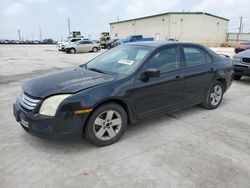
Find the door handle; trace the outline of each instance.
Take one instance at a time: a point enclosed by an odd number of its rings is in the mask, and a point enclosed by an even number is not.
[[[175,77],[177,80],[181,78],[182,77],[178,75],[178,76]]]
[[[213,72],[215,69],[214,68],[210,68],[210,72]]]

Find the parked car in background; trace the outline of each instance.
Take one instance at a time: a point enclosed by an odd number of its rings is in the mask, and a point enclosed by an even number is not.
[[[42,42],[42,44],[55,44],[56,42],[52,39],[44,39]]]
[[[238,53],[248,49],[250,49],[250,41],[244,41],[246,42],[241,42],[241,43],[235,46],[235,53]]]
[[[234,75],[235,73],[234,79],[236,80],[240,80],[242,76],[250,76],[250,49],[248,50],[246,50],[242,52],[237,53],[233,58],[234,70]]]
[[[154,38],[153,37],[145,38],[144,39],[143,35],[130,35],[132,36],[128,36],[125,40],[124,38],[123,43],[137,42],[150,41],[154,41]]]
[[[72,38],[68,40],[63,42],[59,42],[57,43],[57,47],[59,51],[64,51],[65,46],[69,45],[70,44],[74,43],[78,41],[83,40],[83,38]]]
[[[96,52],[101,49],[100,46],[100,44],[89,40],[82,40],[68,45],[65,47],[65,51],[66,53],[70,53],[74,54],[75,53],[88,52],[93,51],[91,52]]]
[[[112,40],[108,40],[105,44],[106,48],[110,49],[114,47],[115,47],[115,42],[120,39],[110,39]]]
[[[114,48],[115,47],[121,45],[123,40],[120,39],[116,41],[113,43]]]
[[[87,63],[74,68],[62,70],[32,79],[23,82],[21,95],[17,98],[13,111],[15,118],[28,133],[42,137],[65,136],[82,137],[84,134],[88,140],[94,144],[100,146],[104,146],[109,145],[115,142],[122,136],[126,129],[128,123],[133,123],[168,113],[199,104],[208,109],[214,109],[218,107],[222,101],[223,95],[230,86],[232,82],[233,68],[231,60],[220,56],[211,50],[203,46],[189,43],[149,42],[140,42],[121,45],[106,52],[95,58]],[[87,41],[81,41],[77,43],[86,42]]]

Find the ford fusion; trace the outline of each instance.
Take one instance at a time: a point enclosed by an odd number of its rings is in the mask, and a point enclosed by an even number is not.
[[[84,136],[92,143],[98,146],[104,146],[109,145],[117,141],[124,133],[128,124],[130,124],[199,104],[208,109],[214,109],[218,107],[222,100],[224,92],[229,88],[232,82],[233,69],[232,62],[227,58],[222,57],[205,47],[197,44],[185,43],[151,42],[141,42],[139,43],[125,44],[110,50],[95,58],[89,62],[80,66],[59,71],[34,78],[23,82],[22,86],[22,90],[14,105],[14,115],[16,119],[26,131],[33,135],[41,137],[59,137],[67,136],[80,137]]]

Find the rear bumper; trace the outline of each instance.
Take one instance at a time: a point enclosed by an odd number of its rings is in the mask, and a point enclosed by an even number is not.
[[[81,116],[79,116],[71,114],[64,113],[56,115],[55,117],[50,117],[44,116],[27,111],[20,105],[18,101],[13,105],[13,113],[15,118],[17,122],[19,122],[23,129],[27,132],[34,136],[36,136],[42,138],[82,138],[83,128],[87,119],[87,115]]]

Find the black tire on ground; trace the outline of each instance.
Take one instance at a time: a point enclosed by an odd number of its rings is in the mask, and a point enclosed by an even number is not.
[[[124,108],[117,104],[112,102],[110,102],[102,105],[93,111],[89,118],[85,128],[84,130],[84,134],[87,139],[88,140],[93,144],[97,146],[105,146],[110,145],[118,141],[118,140],[124,133],[127,127],[127,114],[124,109]],[[118,118],[120,123],[119,125],[121,126],[116,126],[114,120],[118,120]],[[113,137],[109,136],[111,135],[109,131],[114,131],[115,133]],[[114,115],[108,117],[108,112],[116,112],[112,114]],[[102,138],[98,138],[98,136],[98,132],[99,134],[104,136],[99,136]],[[107,124],[113,121],[113,125],[111,124]],[[103,132],[104,133],[99,133],[101,132],[99,131]],[[96,120],[100,120],[101,117],[101,121]]]
[[[212,85],[207,92],[206,96],[204,100],[201,105],[205,108],[208,109],[213,109],[217,108],[220,104],[223,98],[224,91],[223,86],[221,83],[222,82],[217,81],[213,84]],[[221,91],[221,96],[219,97],[218,93],[217,95],[215,91],[216,90],[218,89],[219,90],[216,92],[220,93],[219,91]],[[215,94],[217,96],[214,96],[218,98],[216,99],[218,100],[212,99]]]
[[[98,50],[98,48],[97,47],[93,47],[92,51],[95,52],[99,51]]]
[[[234,80],[240,80],[242,76],[238,75],[234,75]]]
[[[73,48],[72,48],[68,51],[72,54],[75,54],[76,52],[77,51]]]

